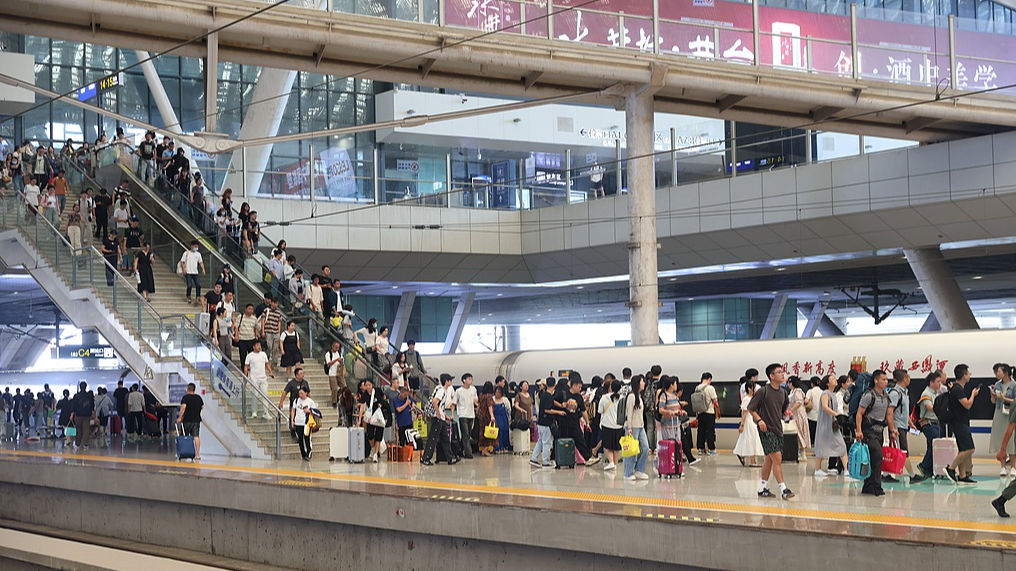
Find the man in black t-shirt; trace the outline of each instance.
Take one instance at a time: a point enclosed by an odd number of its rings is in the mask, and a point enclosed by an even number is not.
[[[184,436],[190,436],[194,438],[195,455],[194,460],[200,459],[200,435],[201,413],[204,405],[203,400],[200,396],[196,394],[196,385],[190,382],[187,386],[187,394],[181,398],[181,402],[180,411],[178,415],[177,423],[183,425]]]
[[[138,166],[138,175],[142,180],[150,185],[154,178],[155,168],[155,154],[156,146],[154,140],[154,133],[150,131],[145,134],[145,138],[139,145],[136,151],[139,157]]]
[[[204,297],[205,302],[206,312],[210,314],[211,318],[209,319],[214,319],[215,313],[219,303],[222,301],[222,287],[220,283],[215,283],[212,290],[207,292]]]
[[[955,439],[959,453],[952,463],[946,469],[946,474],[953,482],[976,483],[971,477],[972,463],[972,457],[975,451],[974,442],[970,426],[970,409],[980,391],[980,387],[976,387],[971,391],[966,390],[971,377],[969,367],[965,364],[959,364],[954,368],[955,382],[949,390],[950,408],[953,417],[949,422],[950,429]]]
[[[304,378],[304,368],[297,367],[294,371],[294,378],[289,380],[283,390],[278,406],[282,410],[287,394],[289,397],[289,408],[287,411],[292,408],[293,404],[298,397],[299,388],[306,388],[309,392],[309,384]],[[290,422],[290,428],[292,436],[296,439],[296,434],[292,422]],[[287,412],[287,417],[291,416]]]
[[[586,444],[584,435],[579,421],[584,418],[588,424],[588,417],[582,393],[583,384],[580,374],[574,371],[569,374],[569,392],[559,393],[556,402],[556,406],[565,412],[565,416],[559,420],[560,430],[559,438],[570,438],[574,441],[575,449],[585,459],[585,466],[592,466],[599,462],[599,458],[592,455],[591,451]]]
[[[122,421],[126,422],[127,412],[127,399],[129,392],[127,388],[125,388],[123,380],[119,380],[116,388],[113,393],[113,397],[116,406],[117,414],[121,419]]]
[[[144,238],[144,234],[142,230],[138,225],[138,219],[132,217],[130,220],[130,226],[125,230],[126,246],[129,248],[140,248],[142,239]]]
[[[554,441],[551,427],[554,423],[555,419],[565,415],[564,411],[554,407],[553,393],[556,383],[554,378],[550,378],[545,381],[539,381],[537,384],[540,390],[537,394],[538,408],[537,424],[538,438],[529,463],[535,467],[547,468],[552,466],[550,459]]]
[[[107,192],[105,188],[100,188],[98,195],[93,198],[95,224],[94,237],[100,239],[104,239],[108,232],[108,221],[113,200]]]
[[[118,241],[115,229],[108,232],[102,243],[102,250],[103,256],[107,263],[105,265],[107,285],[111,287],[114,282],[114,272],[116,271],[118,259]]]

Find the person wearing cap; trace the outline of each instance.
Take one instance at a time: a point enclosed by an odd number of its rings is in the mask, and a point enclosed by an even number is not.
[[[223,293],[235,293],[235,288],[234,284],[235,276],[231,273],[231,264],[224,264],[216,283],[220,285]]]
[[[405,352],[407,365],[409,365],[409,372],[408,381],[410,389],[415,393],[420,390],[421,386],[420,380],[422,376],[428,374],[424,366],[421,354],[415,350],[416,341],[410,338],[407,342],[407,349]]]

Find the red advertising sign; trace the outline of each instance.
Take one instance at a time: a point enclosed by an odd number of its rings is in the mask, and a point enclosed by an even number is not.
[[[483,30],[521,33],[524,19],[526,35],[548,37],[546,13],[552,13],[554,39],[650,52],[675,53],[690,57],[747,63],[822,74],[852,76],[856,65],[860,77],[900,83],[947,87],[950,75],[948,29],[859,17],[857,26],[858,62],[852,60],[850,17],[762,6],[759,10],[759,55],[754,53],[752,5],[738,2],[690,0],[659,0],[659,37],[654,37],[653,0],[603,0],[590,4],[585,0],[556,0],[548,7],[547,2],[500,0],[447,0],[446,23]],[[1016,63],[1008,63],[1016,49],[1016,38],[1005,35],[956,30],[957,89],[985,89],[1016,80]],[[907,13],[916,21],[923,16]]]

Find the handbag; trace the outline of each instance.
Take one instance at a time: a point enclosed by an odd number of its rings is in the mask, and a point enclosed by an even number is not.
[[[521,431],[529,430],[531,424],[529,420],[523,420],[513,420],[510,424],[510,429],[515,430],[523,430]]]
[[[75,437],[77,436],[77,432],[76,427],[72,426],[69,426],[64,429],[64,432],[65,436],[70,437]]]
[[[622,459],[638,455],[640,452],[639,440],[629,435],[621,436],[620,442]]]
[[[383,412],[380,406],[379,408],[373,410],[368,419],[368,424],[372,426],[384,428],[387,423]],[[370,408],[373,409],[374,407],[374,397],[372,396]]]
[[[378,450],[379,454],[385,454],[388,449],[388,446],[386,442],[382,439],[379,444]]]
[[[899,475],[903,473],[906,460],[907,454],[898,447],[894,439],[890,439],[890,445],[882,447],[883,462],[882,467],[882,471],[892,474]]]
[[[484,427],[484,438],[491,440],[496,440],[499,434],[499,430],[497,426],[493,423]]]

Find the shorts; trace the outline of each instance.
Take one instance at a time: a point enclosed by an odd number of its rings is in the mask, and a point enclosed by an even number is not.
[[[970,426],[968,421],[952,421],[949,425],[957,444],[958,452],[962,452],[975,449],[974,442]]]
[[[902,429],[898,429],[898,446],[901,450],[905,452],[909,452],[908,445],[908,432],[909,428],[904,428]]]
[[[365,426],[366,439],[370,441],[375,441],[375,442],[383,440],[384,431],[384,427],[370,425]]]
[[[620,444],[620,440],[624,433],[624,430],[619,428],[618,429],[601,427],[600,434],[603,448],[607,450],[618,451],[621,449]]]
[[[768,431],[759,433],[759,435],[765,455],[769,455],[782,452],[783,448],[783,434],[778,434],[771,430]]]
[[[408,382],[409,386],[412,391],[418,391],[420,388],[420,377],[409,377]]]
[[[196,438],[200,437],[200,430],[201,422],[184,422],[183,424],[184,436],[190,436]]]

